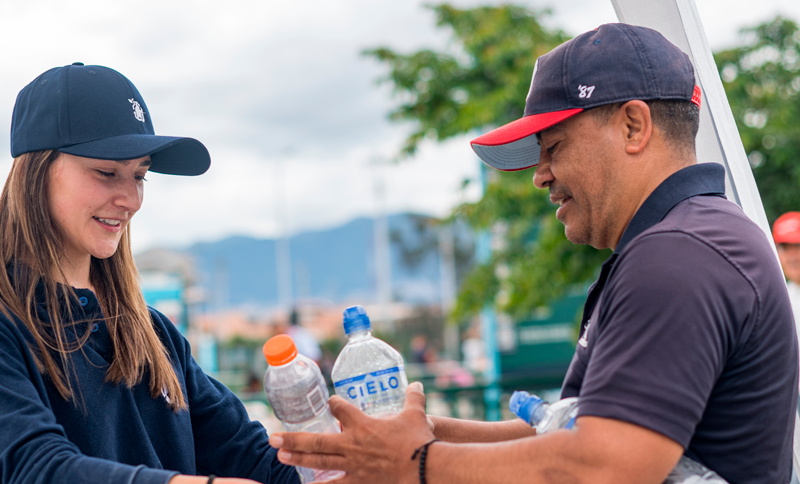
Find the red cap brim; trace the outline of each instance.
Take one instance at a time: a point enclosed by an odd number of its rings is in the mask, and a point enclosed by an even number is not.
[[[501,171],[517,171],[538,165],[540,152],[538,141],[534,135],[563,121],[583,111],[579,108],[547,113],[529,115],[498,128],[471,141],[471,146],[481,160],[487,164]]]

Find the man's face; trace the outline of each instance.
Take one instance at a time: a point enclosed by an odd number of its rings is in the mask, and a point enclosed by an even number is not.
[[[567,239],[576,244],[587,244],[599,249],[615,246],[629,220],[620,209],[624,200],[614,156],[612,127],[599,125],[591,115],[581,113],[539,134],[541,149],[541,158],[533,178],[536,188],[549,188],[551,201],[560,206],[555,216],[564,224]]]
[[[787,279],[797,284],[800,284],[800,243],[792,244],[782,243],[777,245],[777,250],[782,268]]]

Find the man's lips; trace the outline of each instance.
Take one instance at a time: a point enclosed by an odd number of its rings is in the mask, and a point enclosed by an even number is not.
[[[562,221],[563,214],[569,203],[572,199],[572,197],[568,195],[564,194],[550,194],[550,201],[555,204],[559,206],[556,212],[556,218]]]

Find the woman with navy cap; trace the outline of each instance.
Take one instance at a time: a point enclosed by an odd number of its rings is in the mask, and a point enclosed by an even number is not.
[[[241,482],[288,483],[299,479],[292,468],[279,463],[261,424],[249,421],[243,405],[227,388],[206,376],[193,359],[186,341],[167,318],[145,304],[130,248],[130,220],[142,206],[145,178],[151,172],[179,175],[200,175],[208,169],[211,160],[205,147],[195,139],[156,136],[147,106],[132,82],[111,68],[78,64],[47,70],[19,93],[13,114],[11,134],[12,167],[0,199],[0,252],[6,271],[0,271],[0,480],[5,483],[209,483],[218,475],[245,479],[216,478],[216,484]]]

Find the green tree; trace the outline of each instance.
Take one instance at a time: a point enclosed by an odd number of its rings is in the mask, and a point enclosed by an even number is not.
[[[431,7],[437,18],[437,26],[451,30],[455,52],[420,51],[405,55],[384,47],[370,50],[365,53],[389,65],[390,73],[383,81],[392,83],[402,103],[390,116],[392,120],[412,122],[414,128],[402,150],[402,155],[411,156],[416,152],[419,142],[426,137],[440,140],[501,125],[521,117],[536,59],[570,38],[563,32],[545,28],[538,20],[549,13],[510,5],[461,9],[444,4]],[[462,217],[475,229],[505,231],[505,247],[494,251],[492,259],[484,264],[475,266],[462,283],[454,318],[459,320],[474,314],[487,304],[496,304],[516,318],[525,318],[537,307],[592,279],[608,252],[571,244],[565,239],[563,227],[555,218],[555,207],[549,203],[547,191],[536,190],[532,183],[533,170],[514,173],[492,172],[483,198],[478,203],[461,205],[455,212],[453,217]]]
[[[570,38],[562,31],[544,28],[539,20],[549,13],[510,5],[461,9],[444,4],[431,7],[437,18],[437,26],[451,30],[454,53],[425,50],[405,55],[384,47],[365,52],[389,66],[390,72],[382,81],[391,83],[402,103],[390,115],[393,120],[411,123],[414,127],[400,154],[411,157],[424,137],[442,140],[489,129],[520,118],[536,58]],[[569,243],[544,190],[536,190],[531,181],[533,170],[511,173],[493,171],[481,201],[457,207],[452,217],[463,217],[474,229],[504,231],[505,247],[494,251],[491,261],[474,267],[462,283],[454,318],[462,319],[493,303],[516,318],[525,318],[535,309],[592,280],[609,252]],[[779,17],[770,22],[744,30],[742,46],[714,55],[770,221],[785,211],[800,209],[800,33],[796,23]]]
[[[779,16],[771,21],[752,28],[742,29],[743,41],[740,47],[717,53],[715,59],[746,151],[770,222],[786,211],[800,211],[800,31],[796,23]]]

